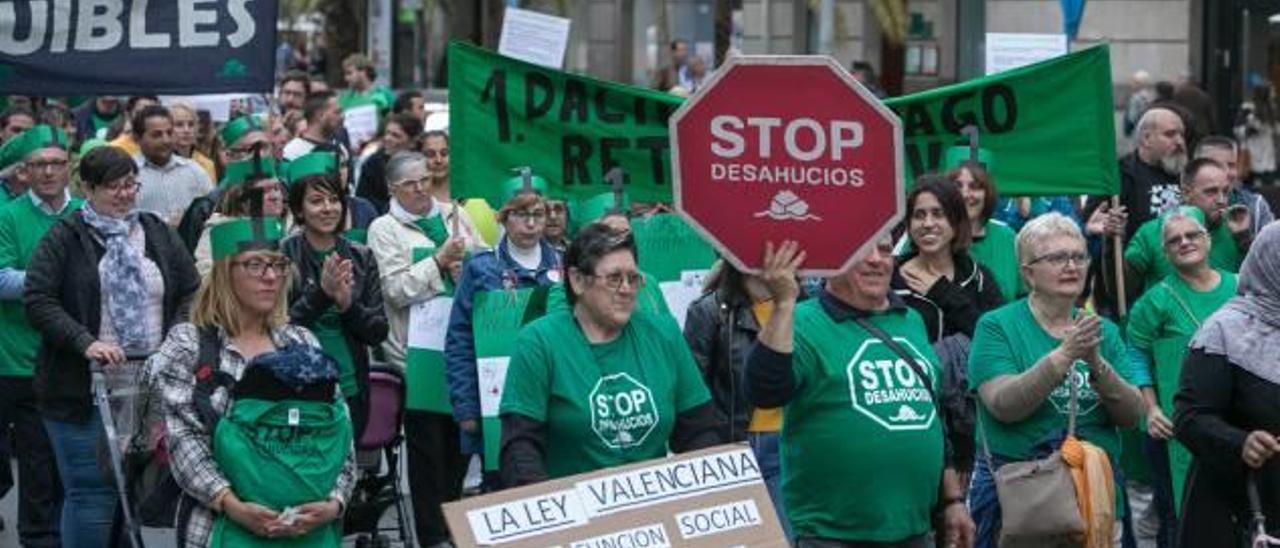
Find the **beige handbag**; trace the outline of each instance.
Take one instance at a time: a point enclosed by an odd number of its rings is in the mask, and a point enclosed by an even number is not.
[[[1002,515],[1002,523],[998,546],[1002,548],[1079,547],[1084,540],[1085,524],[1080,511],[1071,472],[1059,450],[1043,459],[1009,463],[992,472]],[[1068,437],[1074,436],[1077,410],[1077,388],[1073,377],[1068,383],[1070,387]],[[985,433],[981,436],[989,467],[992,460]]]

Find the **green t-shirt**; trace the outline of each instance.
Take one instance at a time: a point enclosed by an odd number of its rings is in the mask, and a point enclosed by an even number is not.
[[[359,394],[359,385],[356,378],[354,358],[344,333],[340,315],[335,304],[329,306],[316,322],[311,331],[316,337],[323,351],[334,359],[338,363],[341,392],[344,398],[350,398]],[[334,251],[330,249],[325,251],[313,251],[322,263]]]
[[[1132,267],[1142,272],[1143,287],[1145,291],[1176,272],[1165,256],[1163,242],[1163,218],[1156,218],[1144,223],[1134,235],[1125,249],[1124,258]],[[1238,272],[1244,257],[1225,222],[1220,222],[1218,226],[1209,230],[1211,245],[1209,256],[1209,265],[1216,269],[1233,273]]]
[[[677,415],[711,400],[689,348],[674,321],[637,311],[615,340],[601,344],[590,344],[570,312],[554,312],[526,326],[521,332],[511,358],[499,414],[519,414],[546,424],[545,467],[550,477],[556,478],[666,456]]]
[[[1019,460],[1031,459],[1033,447],[1050,436],[1064,430],[1067,425],[1070,388],[1066,381],[1073,379],[1079,388],[1078,394],[1077,437],[1091,442],[1106,450],[1113,460],[1120,457],[1120,444],[1116,429],[1101,404],[1099,396],[1088,383],[1089,373],[1086,363],[1076,362],[1073,372],[1034,413],[1017,423],[1005,423],[994,418],[983,405],[978,405],[979,420],[988,440],[991,453]],[[1059,345],[1060,341],[1046,332],[1034,318],[1026,299],[1021,299],[985,314],[979,321],[973,338],[968,366],[970,388],[975,390],[984,383],[999,376],[1019,374],[1029,369]],[[1116,325],[1108,320],[1102,319],[1103,340],[1100,350],[1102,356],[1124,380],[1133,382],[1135,376],[1126,357],[1124,342]]]
[[[1012,302],[1022,290],[1016,247],[1016,233],[1008,225],[996,220],[989,220],[986,225],[986,233],[982,238],[974,240],[970,248],[970,255],[979,263],[991,272],[1000,290],[1005,302]]]
[[[851,320],[836,322],[824,309],[817,298],[798,305],[795,315],[795,350],[792,360],[797,392],[784,411],[781,447],[782,469],[781,488],[788,517],[795,535],[859,541],[896,541],[928,531],[944,465],[942,419],[913,369],[886,345]],[[934,390],[941,386],[939,362],[929,342],[921,317],[912,309],[895,309],[869,318],[916,358],[930,375]]]
[[[38,244],[51,227],[62,217],[79,209],[83,204],[83,200],[72,198],[64,208],[60,215],[47,214],[36,205],[28,193],[0,207],[0,269],[7,268],[25,271]],[[23,302],[19,300],[0,301],[0,376],[31,377],[42,336],[28,324]]]
[[[646,272],[641,272],[645,280],[645,286],[638,292],[635,310],[663,316],[672,317],[671,312],[662,293],[660,282],[653,276]],[[565,291],[566,285],[562,282],[551,285],[549,290],[546,308],[548,312],[569,311],[569,307]]]

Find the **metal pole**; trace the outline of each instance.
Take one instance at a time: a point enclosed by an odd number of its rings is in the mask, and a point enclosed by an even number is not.
[[[834,49],[833,45],[834,39],[834,0],[822,0],[820,5],[819,24],[819,53],[829,55],[834,53]]]
[[[1242,10],[1241,21],[1241,40],[1242,44],[1241,49],[1241,99],[1246,101],[1250,99],[1249,80],[1250,67],[1249,65],[1250,41],[1250,10],[1246,7]]]

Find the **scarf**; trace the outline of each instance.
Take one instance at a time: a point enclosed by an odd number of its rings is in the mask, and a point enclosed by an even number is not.
[[[108,317],[119,344],[127,352],[145,352],[150,350],[147,346],[146,323],[143,316],[145,312],[146,290],[142,268],[143,254],[129,242],[129,234],[139,223],[137,212],[133,212],[120,219],[103,216],[96,212],[91,205],[87,204],[81,210],[81,218],[88,225],[104,240],[106,251],[99,265],[101,286],[105,300]]]
[[[404,209],[394,197],[389,206],[391,215],[398,220],[411,224],[417,227],[439,248],[449,237],[448,231],[444,223],[444,218],[438,205],[433,200],[431,209],[424,217],[414,214]]]
[[[1115,485],[1109,459],[1105,451],[1090,443],[1069,436],[1063,443],[1061,450],[1062,457],[1070,469],[1076,494],[1077,501],[1085,526],[1085,548],[1111,548],[1116,517],[1114,512],[1115,500]]]
[[[1225,356],[1230,363],[1275,384],[1280,384],[1280,223],[1271,222],[1257,235],[1240,269],[1237,294],[1208,319],[1192,340],[1190,347],[1207,353]]]

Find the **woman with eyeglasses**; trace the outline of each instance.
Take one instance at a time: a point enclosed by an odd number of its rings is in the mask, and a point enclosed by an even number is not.
[[[117,368],[124,366],[127,355],[146,355],[157,351],[168,329],[186,319],[191,300],[199,284],[192,260],[174,231],[159,216],[135,209],[138,193],[137,166],[132,159],[117,147],[99,147],[86,154],[79,167],[88,202],[81,210],[54,225],[37,248],[27,270],[26,287],[27,318],[43,339],[35,374],[40,409],[54,447],[63,488],[62,529],[64,546],[108,546],[115,493],[104,480],[97,460],[102,428],[91,390],[90,362]]]
[[[720,420],[679,326],[670,318],[636,310],[637,296],[644,279],[636,264],[635,242],[631,236],[599,223],[584,228],[572,242],[565,258],[569,311],[554,311],[526,326],[520,333],[509,366],[499,412],[502,430],[500,476],[507,487],[518,486],[720,444]]]
[[[1272,222],[1259,232],[1240,270],[1237,294],[1206,320],[1191,340],[1174,400],[1174,430],[1177,440],[1185,444],[1193,455],[1179,525],[1178,546],[1246,546],[1256,529],[1246,486],[1252,484],[1257,490],[1259,509],[1268,520],[1266,546],[1280,545],[1280,519],[1280,462],[1275,457],[1280,451],[1280,339],[1280,223]]]
[[[189,322],[174,326],[147,365],[154,373],[162,398],[170,472],[183,493],[177,509],[176,537],[184,548],[215,546],[341,546],[341,513],[356,482],[355,454],[348,412],[339,395],[337,365],[320,351],[318,340],[305,328],[288,323],[287,294],[294,264],[278,249],[283,228],[277,219],[241,218],[212,227],[213,268],[196,295]]]
[[[372,222],[367,239],[378,265],[390,334],[382,345],[388,363],[406,373],[406,411],[404,416],[409,487],[417,536],[423,547],[449,541],[450,535],[440,508],[441,504],[460,499],[468,462],[461,449],[460,433],[449,406],[444,369],[439,356],[451,306],[449,299],[460,276],[463,260],[469,250],[477,247],[477,242],[469,237],[469,223],[454,204],[441,202],[433,197],[435,180],[429,175],[427,157],[412,151],[393,154],[387,165],[387,182],[391,195],[389,213]],[[414,339],[421,351],[410,352],[410,339]],[[424,327],[411,333],[414,324]]]
[[[969,492],[969,506],[978,530],[976,547],[995,547],[1001,531],[1001,507],[996,495],[993,473],[1006,463],[1043,458],[1062,445],[1070,413],[1070,382],[1076,386],[1078,395],[1076,437],[1105,449],[1117,470],[1120,444],[1117,428],[1132,428],[1140,417],[1144,407],[1119,329],[1110,321],[1076,308],[1076,301],[1084,288],[1089,259],[1084,238],[1075,222],[1058,213],[1050,213],[1029,221],[1017,238],[1016,250],[1028,296],[985,314],[977,323],[971,349],[968,371],[969,387],[978,394],[978,450]],[[1122,488],[1115,486],[1115,501],[1122,501]],[[1118,542],[1122,527],[1112,529]],[[1116,519],[1124,515],[1117,504]]]
[[[1199,208],[1183,206],[1161,218],[1165,257],[1176,271],[1146,292],[1133,306],[1127,321],[1128,351],[1137,375],[1135,383],[1142,391],[1145,403],[1147,440],[1144,448],[1154,476],[1152,482],[1161,523],[1158,540],[1164,545],[1170,545],[1176,530],[1174,507],[1182,492],[1190,458],[1184,446],[1170,442],[1173,437],[1173,400],[1188,344],[1201,325],[1237,292],[1237,275],[1209,266],[1211,244]]]
[[[481,431],[481,394],[477,365],[476,326],[488,319],[480,316],[476,308],[476,299],[482,294],[504,298],[519,290],[550,286],[562,279],[562,256],[544,238],[548,215],[548,202],[544,197],[549,185],[542,177],[531,175],[527,183],[519,176],[504,182],[504,192],[509,197],[497,215],[504,229],[504,235],[495,249],[478,252],[466,261],[456,289],[445,344],[446,373],[454,416],[463,432],[463,453],[483,455]]]

